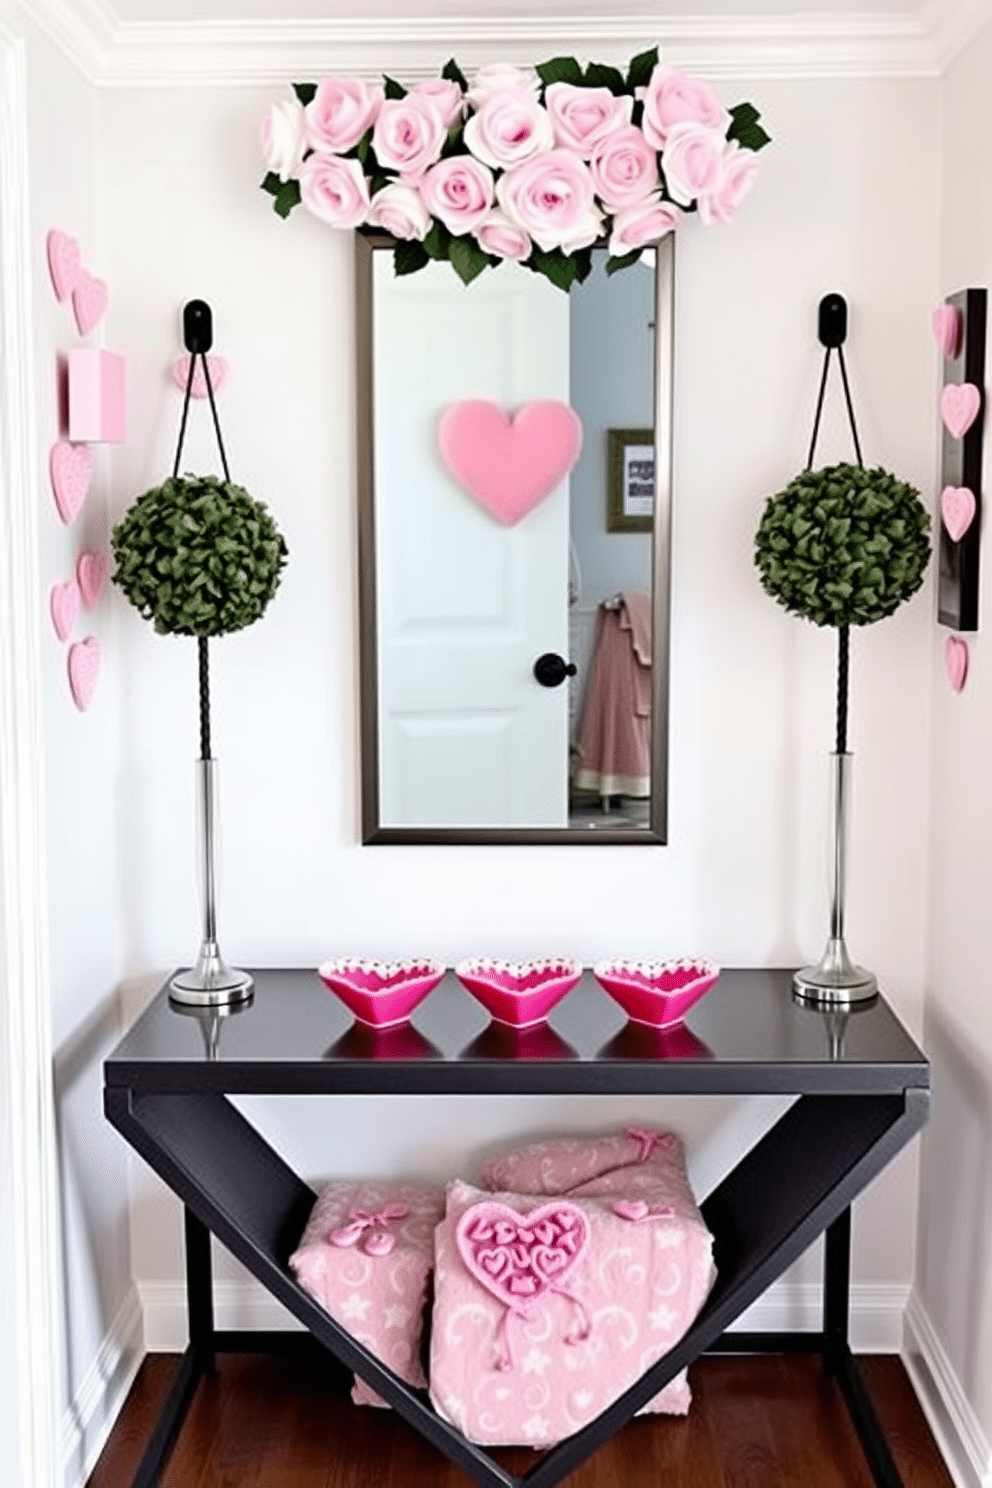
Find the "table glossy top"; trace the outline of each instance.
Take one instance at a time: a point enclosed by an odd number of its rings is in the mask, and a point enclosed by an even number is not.
[[[521,1034],[495,1023],[450,972],[403,1027],[379,1033],[362,1027],[311,970],[257,970],[252,1004],[219,1018],[173,1007],[164,987],[105,1063],[106,1084],[149,1090],[206,1090],[245,1093],[393,1092],[620,1093],[879,1092],[929,1085],[929,1065],[883,998],[848,1015],[818,1012],[792,999],[790,970],[727,970],[680,1027],[664,1033],[631,1023],[588,973],[542,1025]]]

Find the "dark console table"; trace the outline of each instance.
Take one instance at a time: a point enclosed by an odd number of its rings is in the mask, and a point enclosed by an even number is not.
[[[259,1348],[258,1334],[222,1334],[213,1327],[210,1248],[211,1231],[341,1362],[357,1372],[412,1425],[485,1488],[551,1488],[629,1420],[670,1378],[704,1351],[817,1351],[842,1390],[876,1481],[883,1488],[901,1488],[901,1481],[863,1387],[848,1343],[850,1203],[925,1123],[929,1106],[929,1065],[883,998],[849,1016],[819,1013],[793,1003],[789,971],[727,971],[682,1027],[665,1035],[628,1023],[588,974],[542,1027],[520,1035],[498,1027],[449,974],[406,1027],[376,1036],[358,1025],[311,971],[258,971],[253,1004],[224,1018],[175,1010],[162,990],[105,1063],[106,1116],[185,1204],[189,1344],[180,1373],[134,1480],[135,1488],[152,1488],[198,1385],[218,1350]],[[791,1094],[799,1097],[701,1204],[714,1241],[718,1278],[700,1315],[684,1338],[596,1420],[543,1456],[518,1480],[434,1413],[426,1394],[409,1388],[300,1289],[287,1265],[316,1196],[226,1098],[238,1094],[479,1094]],[[731,1323],[824,1231],[826,1235],[823,1331],[801,1334],[727,1334]]]

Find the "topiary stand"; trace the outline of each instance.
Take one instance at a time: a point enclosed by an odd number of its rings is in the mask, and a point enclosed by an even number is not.
[[[795,973],[793,995],[816,1006],[839,1009],[872,1000],[878,992],[876,975],[853,963],[845,942],[845,914],[848,812],[851,787],[852,756],[847,749],[850,626],[870,624],[888,615],[919,588],[930,555],[929,516],[914,489],[881,469],[864,469],[843,354],[847,323],[847,303],[837,294],[826,296],[820,303],[819,336],[825,355],[807,468],[766,505],[755,540],[755,559],[764,589],[788,610],[819,625],[836,625],[838,636],[836,747],[832,757],[832,881],[829,936],[820,962]],[[837,351],[857,465],[840,464],[813,472],[812,467],[832,351]]]
[[[286,545],[265,507],[231,482],[206,355],[212,343],[211,311],[204,301],[191,301],[184,309],[184,329],[190,364],[172,479],[137,498],[111,536],[117,567],[112,579],[159,634],[196,635],[198,652],[200,747],[198,772],[203,924],[202,938],[195,964],[172,977],[169,996],[184,1007],[220,1013],[252,997],[252,979],[246,972],[226,966],[217,940],[215,852],[216,764],[210,743],[209,638],[239,630],[259,619],[276,589],[286,557]],[[178,475],[197,356],[201,361],[225,479]]]

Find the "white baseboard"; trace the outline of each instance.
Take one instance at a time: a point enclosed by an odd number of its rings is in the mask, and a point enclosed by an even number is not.
[[[856,1352],[898,1352],[902,1349],[904,1315],[909,1294],[909,1285],[855,1285],[851,1289],[851,1344]],[[822,1288],[815,1284],[780,1283],[772,1287],[734,1326],[751,1331],[818,1330],[822,1325]],[[214,1281],[215,1324],[219,1329],[274,1330],[300,1327],[299,1323],[259,1285],[251,1279]],[[180,1282],[138,1283],[145,1321],[145,1341],[149,1351],[177,1352],[186,1348],[187,1339],[185,1284]]]
[[[60,1448],[61,1481],[64,1488],[83,1488],[104,1446],[145,1354],[141,1300],[137,1287],[131,1286],[91,1365],[75,1393],[71,1404],[63,1415]]]
[[[915,1289],[909,1297],[905,1321],[904,1361],[923,1409],[957,1488],[992,1488],[992,1449],[954,1368]]]

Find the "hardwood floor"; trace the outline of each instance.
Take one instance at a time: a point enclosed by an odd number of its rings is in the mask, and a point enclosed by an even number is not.
[[[421,1488],[468,1488],[470,1480],[391,1413],[351,1406],[339,1367],[315,1350],[303,1356],[225,1355],[220,1358],[216,1375],[202,1382],[161,1482],[161,1488]],[[690,1368],[694,1402],[687,1419],[655,1418],[634,1421],[567,1480],[568,1488],[777,1488],[873,1488],[837,1388],[824,1378],[814,1357],[705,1357]],[[862,1373],[907,1488],[953,1488],[902,1365],[896,1356],[859,1356]],[[159,1354],[147,1357],[87,1488],[126,1488],[178,1365],[178,1356]],[[514,1473],[524,1472],[537,1458],[529,1450],[517,1449],[494,1454]]]

